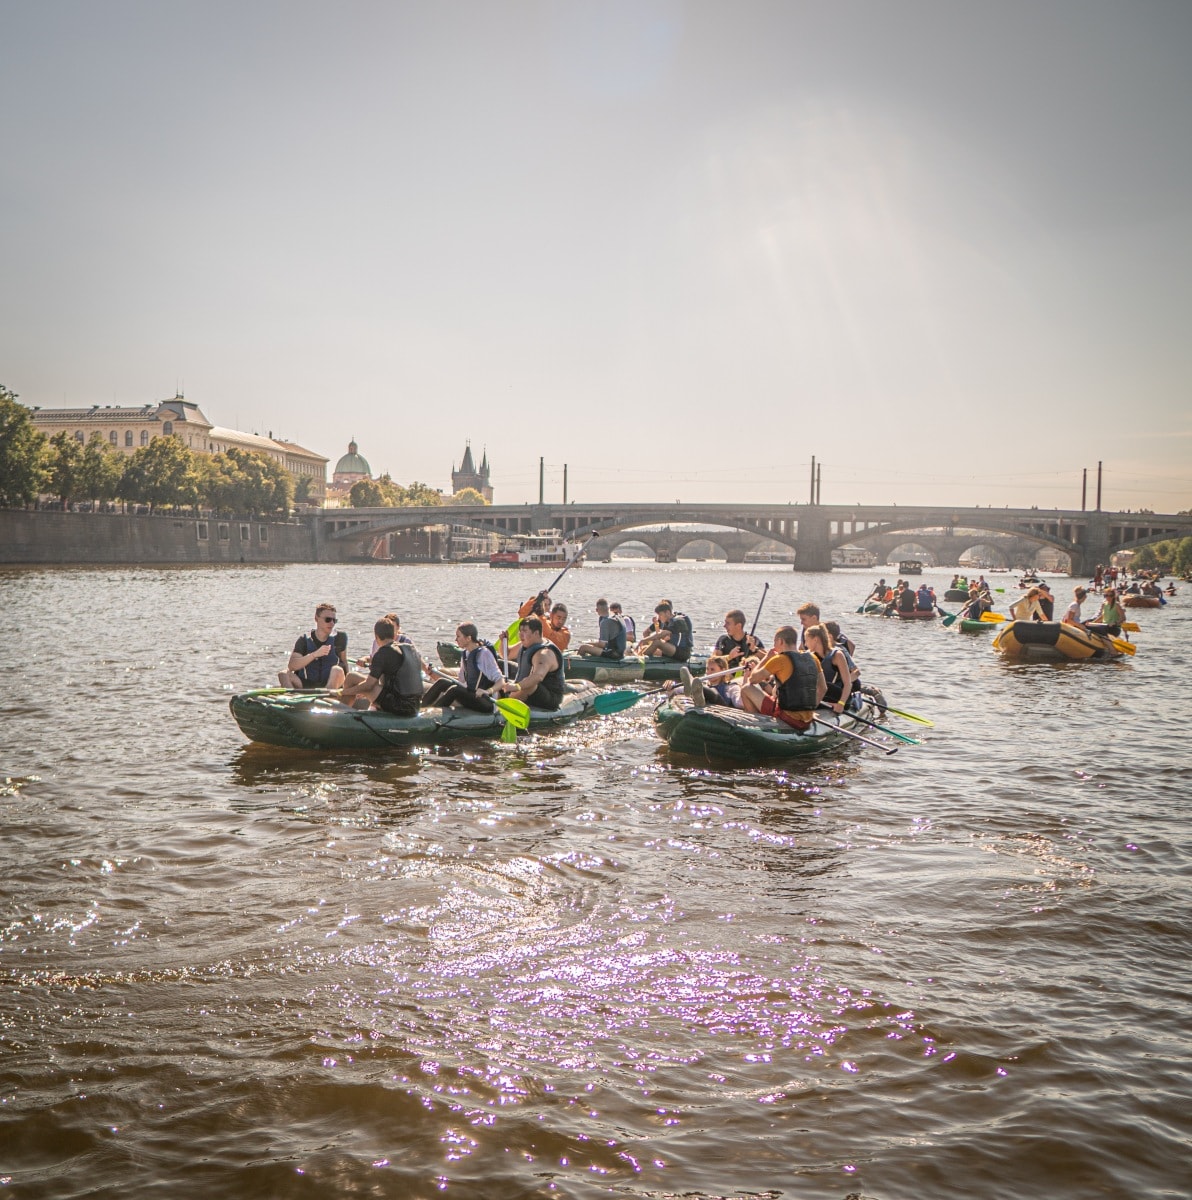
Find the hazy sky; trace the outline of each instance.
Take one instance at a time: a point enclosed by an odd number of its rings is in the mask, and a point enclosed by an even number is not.
[[[537,498],[539,456],[546,457],[548,497],[559,499],[564,462],[573,499],[805,500],[811,455],[823,463],[823,500],[1079,505],[1081,469],[1105,461],[1104,507],[1171,511],[1192,507],[1192,5],[1185,0],[955,0],[408,2],[201,0],[0,0],[0,381],[40,406],[148,403],[184,391],[216,424],[291,438],[336,460],[354,435],[375,471],[445,487],[467,439],[490,456],[499,503]]]

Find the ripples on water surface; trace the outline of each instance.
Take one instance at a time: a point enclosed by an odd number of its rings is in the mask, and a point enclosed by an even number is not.
[[[318,599],[334,599],[355,653],[369,641],[372,620],[393,606],[425,651],[467,616],[496,629],[539,579],[476,568],[290,567],[260,570],[31,570],[0,573],[0,595],[29,676],[9,672],[0,688],[4,876],[0,886],[0,1178],[18,1196],[832,1197],[1160,1197],[1192,1195],[1188,982],[1190,846],[1186,818],[1190,587],[1162,612],[1141,611],[1138,657],[1113,664],[1010,666],[997,661],[984,637],[854,616],[869,575],[799,576],[781,569],[611,564],[567,576],[574,628],[587,634],[595,597],[620,598],[640,622],[664,594],[693,616],[700,643],[710,640],[726,607],[754,608],[764,580],[772,584],[761,629],[767,636],[807,597],[845,619],[865,670],[900,707],[935,719],[922,745],[889,757],[861,748],[781,768],[718,770],[668,759],[651,732],[648,705],[511,747],[479,743],[407,755],[309,755],[248,746],[225,708],[230,692],[270,683]]]

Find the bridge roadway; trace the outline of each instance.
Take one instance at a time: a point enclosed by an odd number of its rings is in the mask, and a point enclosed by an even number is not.
[[[753,534],[790,546],[795,552],[796,571],[830,571],[832,548],[865,540],[863,536],[938,530],[949,535],[957,528],[1015,535],[1039,545],[1052,547],[1069,556],[1071,576],[1088,578],[1097,563],[1108,563],[1111,554],[1166,539],[1192,536],[1192,514],[1162,514],[1076,510],[930,506],[709,504],[680,502],[668,504],[481,505],[320,510],[307,516],[315,534],[316,555],[320,561],[341,561],[358,557],[380,534],[450,524],[508,536],[552,529],[574,539],[601,532],[618,533],[646,526],[689,524],[718,526]]]

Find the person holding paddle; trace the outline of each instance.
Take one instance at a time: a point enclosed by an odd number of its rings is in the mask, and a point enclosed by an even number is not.
[[[726,613],[723,623],[725,631],[718,639],[714,648],[714,655],[725,657],[727,666],[749,655],[760,655],[764,650],[764,644],[752,633],[747,633],[745,629],[745,613],[738,608]]]
[[[534,708],[555,712],[560,706],[566,689],[562,654],[554,644],[544,639],[542,619],[531,616],[519,621],[518,635],[521,648],[515,681],[499,683],[497,690]]]

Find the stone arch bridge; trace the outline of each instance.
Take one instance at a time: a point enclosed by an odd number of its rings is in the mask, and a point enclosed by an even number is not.
[[[1114,513],[1098,511],[905,506],[876,506],[704,504],[679,502],[672,504],[469,505],[408,508],[320,510],[303,518],[313,526],[318,561],[342,561],[359,557],[378,535],[451,523],[506,536],[551,529],[574,538],[594,533],[619,534],[649,526],[710,525],[725,527],[790,546],[795,552],[795,570],[830,571],[832,549],[847,544],[864,544],[865,535],[909,534],[918,531],[953,537],[957,529],[1014,535],[1038,546],[1049,546],[1069,556],[1073,577],[1088,577],[1097,562],[1108,562],[1111,554],[1170,538],[1192,537],[1192,514]]]

